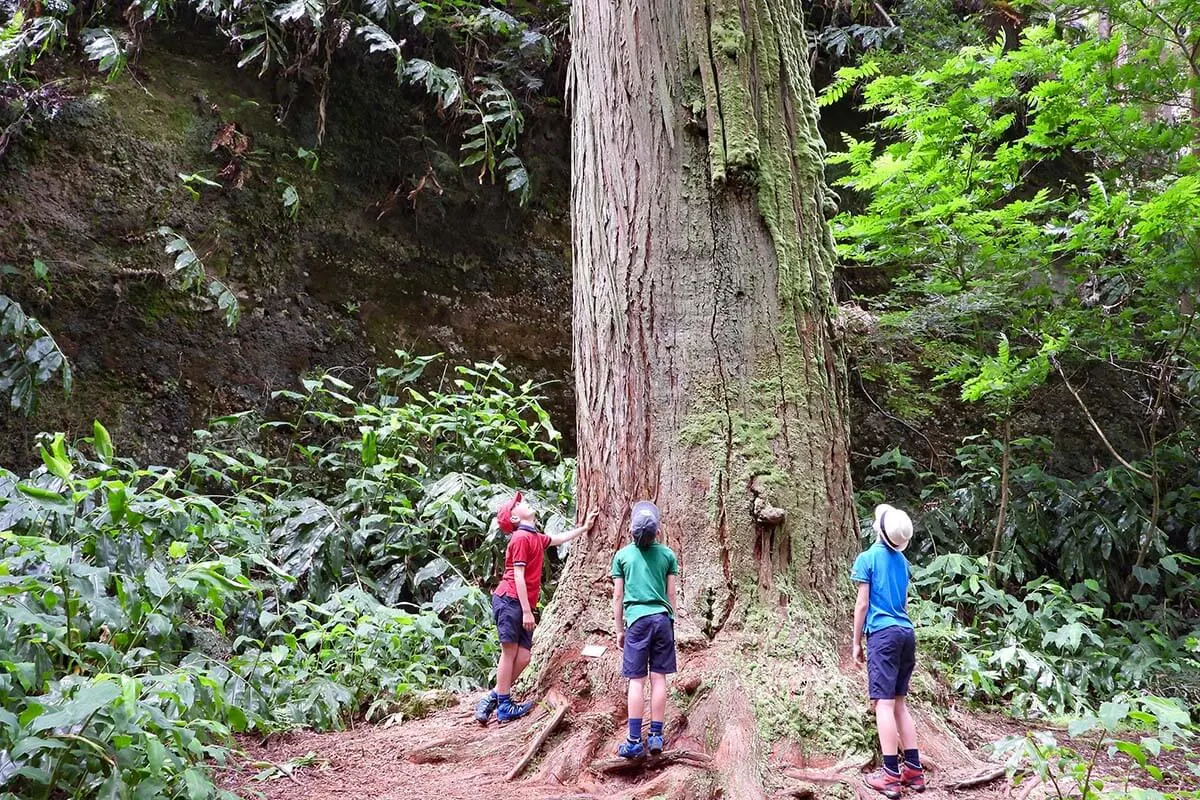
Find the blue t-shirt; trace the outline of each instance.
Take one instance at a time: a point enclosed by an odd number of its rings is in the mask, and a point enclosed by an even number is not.
[[[909,565],[903,553],[893,550],[881,542],[877,542],[857,557],[851,571],[852,581],[869,584],[869,604],[864,628],[868,635],[882,629],[893,626],[914,627],[906,612],[906,598],[909,579]]]

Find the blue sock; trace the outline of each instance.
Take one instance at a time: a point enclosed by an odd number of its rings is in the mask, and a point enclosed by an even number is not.
[[[887,755],[886,753],[883,757],[884,768],[894,774],[899,774],[900,770],[899,763],[899,757],[897,754]]]
[[[922,769],[918,749],[904,749],[904,761],[911,769]]]
[[[629,732],[628,737],[630,742],[637,742],[641,740],[642,722],[642,718],[630,718],[628,721]]]
[[[511,702],[510,694],[501,694],[497,693],[496,696],[498,703],[502,706]]]
[[[662,721],[652,721],[650,725],[650,735],[662,736],[664,724]]]

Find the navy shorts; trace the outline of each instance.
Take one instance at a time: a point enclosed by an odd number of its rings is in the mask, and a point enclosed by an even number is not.
[[[885,700],[907,696],[911,676],[915,667],[916,655],[916,643],[913,628],[898,625],[886,627],[867,635],[867,666],[870,700]]]
[[[623,664],[622,673],[625,678],[645,678],[648,672],[667,674],[676,672],[676,659],[673,622],[668,614],[664,612],[638,618],[626,629],[623,656]]]
[[[519,600],[507,596],[492,594],[492,601],[493,617],[495,621],[501,643],[516,643],[520,647],[528,650],[532,648],[533,633],[523,627],[522,619],[523,613]]]

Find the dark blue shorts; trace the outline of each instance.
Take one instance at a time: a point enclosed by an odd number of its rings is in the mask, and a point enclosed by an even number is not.
[[[897,625],[884,628],[867,635],[867,666],[870,700],[884,700],[907,696],[916,658],[916,645],[915,634],[912,628]]]
[[[493,617],[495,621],[501,643],[515,643],[525,649],[532,649],[532,631],[525,630],[522,623],[523,612],[519,600],[511,597],[493,594],[492,601]]]
[[[623,654],[623,666],[622,673],[625,678],[645,678],[648,672],[667,674],[676,672],[676,660],[673,622],[666,612],[637,618],[626,630]]]

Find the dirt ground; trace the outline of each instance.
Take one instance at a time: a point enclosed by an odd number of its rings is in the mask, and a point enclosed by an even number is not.
[[[221,786],[242,796],[281,800],[332,800],[336,798],[371,798],[375,800],[483,800],[494,792],[518,790],[506,787],[506,776],[553,714],[546,704],[538,708],[527,718],[502,727],[494,722],[483,730],[472,721],[473,698],[463,697],[457,705],[431,717],[390,727],[367,725],[337,733],[292,732],[264,740],[243,738],[244,758],[221,770]],[[555,775],[541,775],[536,758],[516,782],[520,797],[535,800],[555,798],[651,798],[658,791],[651,767],[631,777],[602,776],[586,769],[570,784],[558,782]],[[798,786],[827,784],[836,767],[827,759],[810,759],[806,764],[787,747],[774,749],[770,759],[773,774],[779,777],[779,797],[797,796]],[[970,754],[942,751],[927,755],[931,785],[925,796],[934,800],[950,795],[945,786],[980,769]],[[1001,779],[971,790],[970,795],[985,800],[1008,797],[1008,783]],[[554,746],[570,725],[570,715],[541,749],[542,754]],[[311,762],[294,768],[288,776],[268,766],[285,764],[294,759]],[[610,754],[623,732],[618,729],[600,751],[600,758]],[[840,765],[851,782],[864,765]],[[679,764],[667,768],[674,770],[703,769]],[[999,733],[1004,725],[989,722]],[[804,780],[807,775],[819,776],[813,781]],[[267,768],[271,774],[258,777]]]
[[[472,721],[474,697],[461,697],[457,705],[426,718],[391,726],[365,724],[346,731],[331,733],[293,732],[267,738],[244,737],[241,757],[218,771],[220,786],[243,797],[270,800],[330,800],[348,798],[371,800],[486,800],[507,792],[526,800],[577,800],[611,798],[645,800],[660,797],[665,782],[657,779],[660,773],[705,769],[702,765],[676,764],[657,769],[651,764],[629,776],[616,776],[585,768],[575,780],[561,781],[542,767],[541,757],[568,734],[572,723],[569,712],[520,777],[509,783],[508,774],[553,715],[552,703],[542,703],[529,717],[502,727],[493,721],[485,730]],[[921,712],[918,726],[929,733],[923,752],[930,787],[922,797],[931,800],[968,797],[974,800],[1058,800],[1052,786],[1012,786],[1007,775],[998,775],[975,786],[958,788],[957,783],[995,769],[983,745],[1029,729],[1021,723],[998,714],[967,714],[952,709],[940,720]],[[860,778],[870,765],[834,762],[829,758],[802,758],[794,748],[776,746],[769,757],[769,798],[811,798],[840,783],[846,788],[832,793],[839,797],[873,800],[879,796],[862,786]],[[1200,779],[1187,768],[1188,750],[1182,749],[1165,754],[1157,761],[1166,774],[1159,790],[1200,789]],[[1100,755],[1098,771],[1112,780],[1146,784],[1123,756]],[[618,727],[600,749],[598,759],[609,756],[624,732]],[[1071,743],[1080,752],[1091,752],[1088,739]],[[703,744],[688,740],[675,745],[702,751]]]

